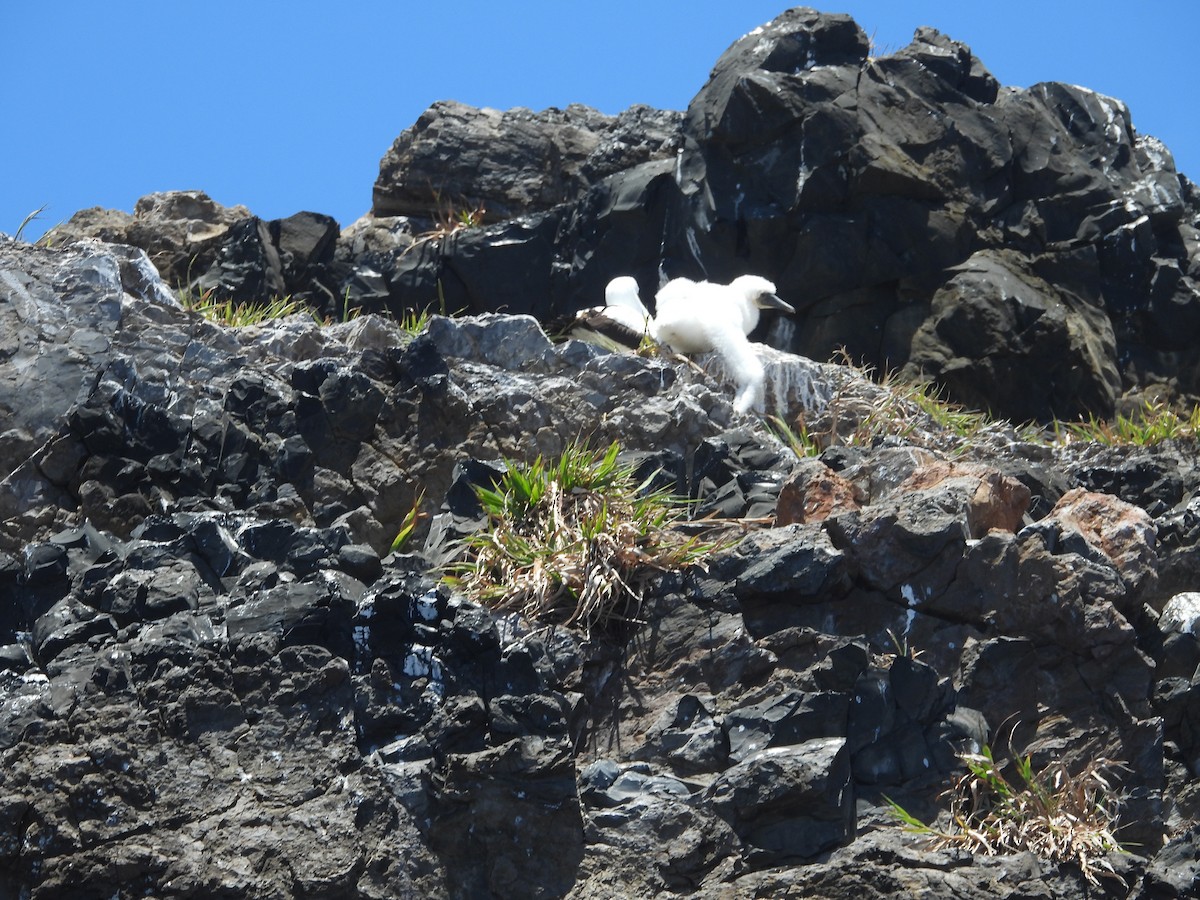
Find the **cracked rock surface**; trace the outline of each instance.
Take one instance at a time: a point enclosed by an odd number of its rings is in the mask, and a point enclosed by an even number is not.
[[[0,366],[0,386],[20,438],[5,445],[0,563],[0,896],[720,896],[888,894],[917,887],[928,896],[1091,896],[1079,869],[1026,855],[986,858],[930,852],[888,819],[885,794],[928,820],[939,813],[939,793],[961,773],[960,751],[984,745],[1081,766],[1098,755],[1126,761],[1120,836],[1136,848],[1113,862],[1131,897],[1184,897],[1194,893],[1197,741],[1192,712],[1200,654],[1189,574],[1197,546],[1195,449],[1189,441],[1128,450],[1029,444],[998,423],[963,447],[928,420],[876,441],[799,460],[756,420],[735,414],[719,369],[550,342],[531,317],[437,318],[416,338],[377,316],[324,327],[303,316],[243,330],[218,327],[173,305],[138,250],[99,244],[57,250],[0,243],[1,309],[21,324],[21,349]],[[429,562],[470,519],[469,486],[505,457],[553,456],[576,433],[621,446],[712,513],[746,522],[738,540],[700,569],[660,578],[646,595],[636,628],[595,638],[480,607],[440,583]],[[817,422],[852,394],[877,405],[886,391],[846,369],[766,350],[776,412]],[[419,492],[431,517],[408,555],[388,548]],[[69,366],[27,365],[67,347]]]
[[[36,247],[0,236],[0,899],[139,897],[677,897],[1186,898],[1200,894],[1200,591],[1200,475],[1193,437],[1138,448],[1037,441],[1001,421],[963,437],[896,390],[828,360],[837,346],[876,367],[932,377],[948,396],[1023,421],[1111,411],[1156,395],[1198,396],[1197,190],[1119,101],[1072,85],[1003,88],[966,46],[927,28],[896,53],[870,58],[865,33],[849,18],[798,7],[733,43],[685,112],[497,111],[437,103],[388,151],[375,186],[375,213],[347,228],[311,211],[269,223],[192,191],[148,196],[130,214],[85,210]],[[618,440],[631,465],[693,500],[694,517],[728,519],[736,536],[703,566],[653,580],[630,627],[594,636],[481,607],[440,580],[456,538],[480,524],[472,487],[496,479],[503,459],[553,458],[580,435],[599,447]],[[964,773],[960,753],[984,747],[1078,770],[1100,757],[1121,761],[1118,836],[1127,846],[1096,885],[1072,862],[936,850],[896,827],[886,797],[926,821],[947,822],[944,791]],[[728,278],[750,271],[772,278],[799,315],[762,323],[767,413],[835,441],[801,459],[760,419],[737,414],[720,359],[615,352],[546,336],[556,318],[599,302],[609,277],[634,274],[648,300],[664,276]],[[251,301],[286,292],[324,312],[229,329],[181,307],[178,289]],[[481,226],[437,233],[433,175],[492,212]],[[413,336],[388,314],[444,310]],[[423,514],[408,546],[391,545],[414,508]]]

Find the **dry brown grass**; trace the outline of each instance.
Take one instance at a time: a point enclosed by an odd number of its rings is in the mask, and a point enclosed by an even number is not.
[[[1106,857],[1121,848],[1114,834],[1121,802],[1112,782],[1113,773],[1124,768],[1122,764],[1098,757],[1073,774],[1062,761],[1054,761],[1035,774],[1029,756],[1013,761],[1014,777],[1009,779],[986,745],[980,753],[967,753],[961,757],[969,770],[943,795],[949,799],[950,826],[942,830],[921,822],[888,798],[893,813],[913,832],[926,835],[933,850],[957,847],[975,854],[994,855],[1027,851],[1052,862],[1077,864],[1087,881],[1096,885],[1102,876],[1123,882]]]

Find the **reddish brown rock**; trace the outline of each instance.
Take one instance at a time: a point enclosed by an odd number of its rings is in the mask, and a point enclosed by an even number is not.
[[[792,474],[781,488],[777,505],[776,524],[781,526],[790,524],[822,521],[837,513],[861,509],[862,491],[853,484],[823,464],[814,460],[813,465],[801,468]]]
[[[1078,487],[1063,495],[1048,517],[1059,522],[1063,528],[1076,531],[1091,545],[1110,559],[1129,589],[1130,596],[1137,597],[1144,590],[1153,586],[1157,579],[1158,558],[1156,548],[1157,532],[1152,519],[1146,511],[1109,494],[1090,492]]]
[[[900,492],[927,490],[941,485],[956,487],[965,498],[967,523],[971,537],[977,539],[994,529],[1013,533],[1020,528],[1031,497],[1029,489],[1018,480],[983,466],[945,461],[936,461],[915,470],[899,487]]]

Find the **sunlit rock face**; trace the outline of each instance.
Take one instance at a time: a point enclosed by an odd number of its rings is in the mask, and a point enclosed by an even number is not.
[[[901,872],[936,896],[991,896],[1015,884],[1076,898],[1088,888],[1078,871],[1025,857],[945,865],[889,823],[885,796],[930,819],[962,770],[958,755],[984,747],[1082,766],[1094,758],[1128,759],[1119,828],[1142,854],[1114,857],[1122,877],[1156,885],[1154,896],[1187,896],[1189,831],[1200,805],[1187,761],[1200,753],[1190,719],[1199,653],[1190,580],[1200,548],[1195,453],[1179,442],[1138,449],[1028,443],[1010,426],[994,422],[968,439],[860,371],[764,348],[764,400],[778,423],[805,423],[825,451],[801,459],[755,416],[741,414],[719,358],[611,352],[576,341],[554,344],[531,316],[435,317],[418,337],[375,315],[329,324],[301,315],[246,328],[223,327],[181,308],[138,249],[97,243],[54,249],[0,241],[0,315],[10,315],[19,338],[0,372],[14,426],[0,450],[0,750],[3,760],[0,884],[33,894],[177,890],[287,896],[647,896],[686,882],[700,896],[750,895],[841,883],[890,890]],[[508,460],[553,459],[579,434],[601,447],[616,439],[641,477],[691,498],[692,517],[728,528],[705,566],[651,578],[625,627],[590,633],[483,607],[441,579],[462,538],[483,522],[474,488],[496,485]],[[401,553],[391,543],[415,507],[427,515]],[[656,846],[652,865],[631,851]]]
[[[1120,102],[1071,85],[1004,89],[963,45],[923,28],[908,47],[876,59],[852,19],[797,8],[732,44],[685,113],[488,112],[439,103],[399,140],[381,169],[375,213],[345,229],[313,212],[269,222],[191,191],[144,198],[132,215],[85,211],[39,246],[0,240],[0,896],[567,897],[660,896],[1095,896],[1079,867],[1024,854],[986,859],[934,851],[893,826],[888,797],[930,822],[964,771],[960,754],[982,750],[1080,769],[1099,759],[1120,760],[1118,835],[1132,852],[1107,857],[1124,897],[1185,898],[1196,894],[1200,692],[1195,573],[1200,562],[1200,479],[1194,438],[1138,447],[1038,440],[1002,421],[964,426],[906,389],[826,359],[841,345],[854,358],[932,378],[952,397],[1024,420],[1111,410],[1120,392],[1155,385],[1196,393],[1195,193],[1158,142],[1135,133]],[[703,566],[652,577],[623,627],[596,634],[483,606],[443,578],[464,537],[486,524],[475,490],[495,487],[511,461],[552,460],[577,437],[601,448],[616,440],[641,480],[686,496],[693,528],[716,545]],[[762,367],[761,408],[738,409],[739,372],[720,353],[614,352],[545,334],[554,319],[601,302],[613,276],[632,275],[645,299],[673,276],[727,283],[748,272],[771,280],[796,316],[764,314],[750,345]],[[321,310],[237,329],[208,320],[180,302],[208,290],[256,300],[282,289]],[[416,176],[442,167],[483,223],[439,221]],[[445,308],[414,336],[387,312]]]
[[[759,334],[777,347],[824,360],[840,349],[877,368],[932,378],[956,400],[1022,420],[1109,413],[1123,391],[1154,388],[1198,396],[1197,194],[1159,140],[1136,132],[1125,104],[1078,86],[1050,83],[1019,89],[1001,86],[968,47],[930,28],[917,29],[911,44],[887,55],[872,56],[865,32],[850,18],[797,7],[732,43],[682,114],[637,106],[611,117],[579,105],[541,111],[480,109],[439,101],[398,137],[381,162],[371,213],[337,236],[336,223],[311,213],[263,223],[241,207],[221,208],[198,191],[150,196],[130,216],[98,210],[80,212],[57,236],[93,235],[143,246],[172,286],[185,282],[244,300],[256,294],[297,296],[335,318],[345,309],[531,313],[547,323],[602,302],[605,284],[620,274],[636,277],[646,298],[673,276],[727,282],[744,273],[766,276],[800,315],[785,328],[768,316]]]

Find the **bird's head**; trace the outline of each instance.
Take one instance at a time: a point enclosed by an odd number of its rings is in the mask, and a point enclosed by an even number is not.
[[[642,314],[648,314],[637,291],[637,281],[628,275],[621,275],[612,279],[604,290],[604,296],[605,306],[623,306]]]
[[[753,275],[742,275],[732,281],[731,286],[737,290],[755,307],[759,309],[775,309],[794,314],[795,310],[792,306],[777,296],[775,285],[764,277]]]
[[[731,289],[742,298],[742,311],[745,333],[748,334],[758,325],[760,309],[775,309],[794,314],[794,308],[776,295],[776,286],[764,277],[753,275],[743,275],[733,280],[730,285]]]
[[[606,286],[605,295],[606,306],[641,306],[637,281],[632,276],[619,276],[611,280]]]

